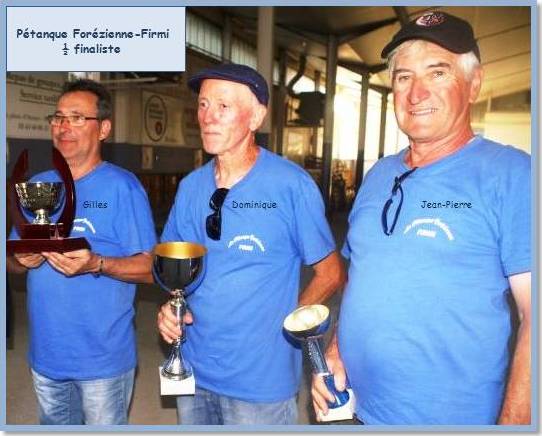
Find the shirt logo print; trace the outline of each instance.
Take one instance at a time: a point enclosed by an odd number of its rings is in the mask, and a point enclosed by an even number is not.
[[[232,247],[237,245],[237,248],[242,251],[252,252],[257,247],[261,252],[265,252],[265,248],[261,240],[252,234],[250,235],[238,235],[233,238],[228,244],[228,249]]]
[[[414,229],[418,228],[416,232],[416,236],[425,237],[435,238],[439,230],[443,232],[446,236],[449,241],[454,241],[454,236],[446,223],[442,221],[438,218],[419,218],[414,220],[410,224],[405,227],[404,233],[405,235]]]
[[[72,229],[73,231],[84,232],[85,232],[87,227],[90,231],[94,234],[96,234],[96,231],[91,221],[86,218],[78,218],[73,220],[74,224]],[[84,225],[76,225],[76,223],[81,223]]]

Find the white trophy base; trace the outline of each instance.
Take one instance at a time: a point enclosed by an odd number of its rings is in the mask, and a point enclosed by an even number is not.
[[[322,422],[345,420],[352,419],[355,409],[355,398],[352,389],[347,388],[347,392],[349,393],[350,397],[348,402],[342,406],[337,408],[329,408],[327,415],[323,415],[321,411],[318,414],[318,419]]]
[[[162,366],[159,367],[160,385],[160,389],[161,395],[194,395],[195,391],[195,379],[193,375],[185,379],[181,380],[172,380],[162,375]]]

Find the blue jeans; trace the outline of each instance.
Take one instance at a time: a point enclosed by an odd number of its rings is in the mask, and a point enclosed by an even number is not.
[[[284,401],[269,403],[248,402],[217,394],[197,387],[194,395],[185,395],[177,397],[178,422],[182,424],[205,425],[226,425],[249,424],[297,424],[297,405],[295,397]]]
[[[34,388],[38,399],[40,424],[57,425],[79,425],[83,424],[94,425],[119,424],[128,424],[128,411],[133,389],[135,368],[125,373],[115,377],[105,379],[85,380],[56,380],[50,379],[32,370]]]

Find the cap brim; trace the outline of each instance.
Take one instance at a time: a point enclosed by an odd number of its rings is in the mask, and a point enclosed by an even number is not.
[[[381,58],[385,59],[393,50],[403,43],[410,40],[422,40],[434,43],[454,53],[459,54],[467,53],[473,51],[477,57],[480,62],[480,54],[478,46],[470,47],[466,47],[459,50],[455,48],[447,46],[443,41],[438,38],[430,36],[424,35],[410,35],[404,37],[393,40],[385,46],[381,53]]]
[[[203,80],[210,79],[215,79],[228,80],[238,82],[230,77],[226,77],[222,74],[214,72],[202,72],[197,74],[196,74],[190,78],[187,82],[188,86],[195,92],[199,92]]]

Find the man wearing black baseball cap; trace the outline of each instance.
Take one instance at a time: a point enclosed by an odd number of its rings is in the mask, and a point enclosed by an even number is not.
[[[343,283],[344,272],[325,215],[321,195],[311,176],[298,166],[258,146],[255,141],[255,133],[266,115],[269,96],[267,83],[257,71],[245,65],[225,64],[203,70],[192,77],[187,83],[198,95],[198,118],[204,150],[216,157],[181,181],[175,201],[162,236],[162,241],[192,241],[205,245],[208,249],[206,274],[201,285],[188,299],[191,312],[185,319],[190,324],[184,349],[188,361],[192,362],[196,383],[196,395],[178,397],[179,420],[183,424],[297,424],[296,396],[301,376],[301,351],[288,341],[282,330],[282,321],[297,305],[322,302]],[[182,334],[166,303],[158,314],[158,329],[168,343]],[[301,263],[313,266],[314,276],[304,291],[298,295]]]
[[[403,27],[381,53],[388,60],[398,126],[408,136],[409,146],[397,154],[380,160],[365,178],[350,215],[350,227],[342,253],[351,260],[337,333],[327,351],[328,365],[334,373],[337,389],[344,389],[346,374],[357,399],[356,417],[367,424],[530,424],[531,253],[530,222],[530,156],[520,150],[474,135],[470,122],[470,108],[477,98],[482,79],[479,50],[471,27],[465,20],[437,10],[424,14]],[[506,297],[511,293],[521,321],[511,359],[507,348],[511,337],[510,312]],[[333,399],[320,378],[313,379],[313,402],[318,413],[327,413],[325,398]]]
[[[382,51],[381,57],[386,58],[390,52],[404,42],[410,40],[425,40],[436,44],[454,53],[460,54],[472,51],[480,62],[480,52],[471,25],[466,21],[458,17],[442,12],[431,12],[421,16],[405,25],[394,36],[391,42],[386,45]]]

